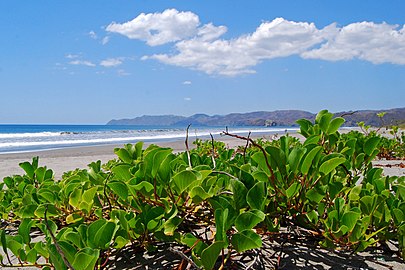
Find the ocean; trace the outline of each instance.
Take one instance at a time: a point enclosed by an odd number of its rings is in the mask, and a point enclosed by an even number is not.
[[[168,141],[184,139],[186,135],[186,127],[182,127],[176,128],[164,126],[97,125],[0,125],[0,154],[9,153],[38,151],[70,147],[133,143],[140,141]],[[247,135],[249,131],[253,133],[283,133],[286,131],[296,131],[298,128],[282,127],[228,127],[229,132],[241,135]],[[191,126],[189,130],[189,137],[191,141],[197,138],[209,138],[210,133],[215,136],[219,136],[226,127],[195,127]]]

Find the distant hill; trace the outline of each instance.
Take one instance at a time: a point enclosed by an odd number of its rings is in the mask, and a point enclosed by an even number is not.
[[[108,122],[107,125],[147,125],[166,126],[170,126],[175,125],[179,122],[187,118],[182,116],[168,115],[153,116],[147,115],[143,115],[145,116],[138,117],[131,119],[123,119],[115,120],[115,119]]]
[[[271,112],[263,111],[244,113],[235,113],[224,115],[216,115],[196,114],[189,117],[170,115],[151,116],[146,115],[130,119],[111,120],[106,125],[139,125],[162,126],[186,126],[189,124],[196,126],[295,126],[298,119],[305,118],[313,121],[316,115],[310,112],[299,110],[280,110]],[[377,126],[381,126],[381,121],[376,113],[386,112],[384,119],[384,125],[395,125],[405,123],[405,108],[395,108],[397,109],[379,110],[368,110],[340,112],[335,113],[335,116],[342,116],[346,119],[345,126],[357,126],[357,123],[363,121],[366,125]]]

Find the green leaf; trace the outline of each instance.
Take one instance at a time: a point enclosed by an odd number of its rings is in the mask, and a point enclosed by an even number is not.
[[[142,193],[143,195],[148,196],[153,193],[154,187],[154,186],[150,183],[146,181],[143,181],[136,185],[128,185],[128,187],[133,196],[138,196],[137,193],[138,191]]]
[[[13,254],[17,257],[19,257],[19,252],[23,247],[22,243],[19,242],[13,239],[17,239],[14,237],[12,238],[8,238],[7,241],[7,245],[6,245],[8,249],[10,249]]]
[[[173,160],[174,160],[176,156],[173,154],[169,154],[163,161],[160,166],[158,171],[158,175],[157,179],[162,183],[166,185],[170,180],[170,177],[172,173],[172,169],[170,165]]]
[[[175,231],[179,225],[180,225],[183,220],[183,219],[176,216],[168,220],[164,223],[164,234],[166,235],[173,236]]]
[[[229,211],[226,207],[226,209],[216,209],[214,214],[215,220],[215,225],[216,229],[215,238],[216,241],[223,241],[227,242],[227,235],[226,233],[228,229],[229,229],[227,225],[231,222],[228,222],[228,216]]]
[[[29,262],[34,264],[35,262],[36,264],[37,258],[37,252],[34,248],[30,250],[27,253],[26,260]]]
[[[394,218],[395,224],[399,224],[398,225],[405,221],[405,216],[401,209],[397,208],[396,208],[392,210],[392,215]]]
[[[312,122],[306,119],[300,119],[295,122],[300,125],[300,132],[303,136],[307,138],[312,135],[311,133],[313,126]]]
[[[58,244],[61,248],[66,258],[69,262],[73,262],[75,257],[75,255],[77,252],[76,248],[72,245],[66,241],[58,241]]]
[[[265,219],[265,215],[262,211],[254,209],[247,212],[242,212],[244,213],[239,214],[235,221],[235,227],[236,227],[238,231],[253,229],[254,227]]]
[[[320,194],[317,190],[313,189],[311,189],[307,191],[306,196],[309,200],[317,204],[321,202],[321,201],[324,197],[324,195]]]
[[[265,148],[266,152],[270,154],[271,159],[272,163],[272,166],[276,165],[280,172],[280,173],[284,175],[287,174],[286,167],[286,157],[284,151],[277,147],[271,146],[269,146]],[[281,137],[284,138],[286,137]]]
[[[95,236],[94,240],[98,247],[102,249],[105,249],[109,247],[112,240],[116,232],[117,227],[115,223],[110,221],[109,221],[101,227],[95,235]]]
[[[258,167],[268,175],[270,175],[270,171],[268,167],[267,166],[264,155],[262,152],[257,152],[251,156],[251,159],[258,164]],[[269,159],[269,156],[268,157]]]
[[[358,220],[361,214],[353,211],[348,211],[344,213],[342,217],[341,222],[343,225],[347,226],[349,232],[352,231]]]
[[[190,196],[192,199],[194,203],[198,204],[208,198],[211,197],[201,186],[196,186],[192,188],[190,192]]]
[[[72,264],[75,270],[92,270],[94,269],[100,254],[99,250],[97,249],[85,248],[81,250],[75,255],[75,258]]]
[[[216,242],[215,242],[208,247],[202,251],[201,257],[201,261],[205,269],[209,270],[214,268],[216,262],[221,251],[224,247],[224,242],[220,241]]]
[[[96,241],[95,242],[95,237],[97,233],[107,222],[108,221],[104,219],[100,219],[100,220],[95,221],[90,224],[87,229],[87,242],[89,246],[93,248],[97,248],[98,247]]]
[[[334,157],[322,163],[319,169],[320,172],[325,174],[329,174],[331,172],[338,166],[346,161],[346,159],[344,158],[338,157]]]
[[[193,247],[193,253],[199,255],[197,256],[201,256],[202,251],[208,247],[208,245],[204,243],[201,239],[199,239],[190,233],[186,233],[181,239],[181,243],[186,245],[190,248]]]
[[[45,244],[46,243],[40,242],[36,242],[34,246],[34,248],[37,252],[40,255],[46,258],[50,257],[49,256],[49,252]]]
[[[286,191],[286,195],[288,199],[292,198],[294,196],[300,191],[301,187],[301,186],[299,182],[294,182]]]
[[[5,230],[1,229],[3,230],[0,230],[0,240],[4,254],[8,254],[7,245],[6,237],[6,233]]]
[[[71,213],[73,214],[69,214],[66,218],[66,223],[69,224],[73,224],[83,220],[83,217],[80,215],[76,213]]]
[[[240,181],[236,179],[232,179],[231,182],[231,186],[232,188],[234,208],[238,210],[247,206],[247,201],[246,201],[248,190],[244,184]]]
[[[127,185],[123,182],[119,181],[110,181],[107,185],[109,188],[123,200],[127,200],[128,198],[128,189]]]
[[[326,133],[329,135],[335,133],[341,126],[345,121],[345,119],[341,117],[336,117],[338,118],[334,118],[330,123]]]
[[[267,193],[266,184],[263,182],[258,182],[248,191],[247,196],[247,202],[249,206],[253,209],[257,209],[262,211],[264,210],[265,202],[267,197]]]
[[[116,148],[115,150],[114,148],[114,153],[124,162],[130,164],[132,163],[133,159],[130,154],[126,149],[122,148]]]
[[[172,153],[172,149],[168,148],[161,148],[153,157],[153,165],[151,173],[153,178],[156,177],[157,174],[160,167],[163,162],[167,157],[169,155]]]
[[[193,171],[185,170],[184,170],[173,176],[173,181],[179,191],[179,194],[183,193],[191,183],[197,180],[197,176],[196,175]]]
[[[20,211],[20,214],[22,218],[33,218],[35,216],[35,212],[38,206],[39,205],[34,204],[30,204],[22,207]]]
[[[76,188],[78,189],[73,190],[69,197],[69,204],[76,208],[78,208],[81,200],[82,194],[82,190],[80,188]]]
[[[25,218],[21,223],[19,226],[18,231],[19,235],[21,235],[25,244],[29,244],[31,240],[30,234],[31,230],[31,228],[35,222],[35,221],[29,218]]]
[[[231,240],[232,244],[236,251],[240,253],[249,250],[257,248],[260,248],[262,245],[262,241],[259,235],[253,231],[251,230],[244,230],[233,235]]]
[[[316,146],[306,155],[303,162],[301,166],[301,172],[306,175],[307,173],[308,175],[309,169],[310,169],[314,159],[317,154],[321,151],[322,147],[320,146]]]
[[[93,187],[83,192],[81,200],[87,203],[87,204],[92,205],[94,201],[94,197],[97,191],[98,187]]]
[[[30,164],[32,163],[26,162],[22,162],[24,163],[20,163],[19,165],[25,172],[30,179],[34,179],[35,172],[35,168]]]
[[[325,109],[324,111],[320,111],[322,112],[318,114],[316,118],[317,122],[318,123],[320,128],[323,132],[327,133],[331,120],[333,116],[333,114],[328,112],[327,110],[325,113]]]
[[[130,172],[130,166],[126,164],[121,164],[116,166],[112,169],[112,170],[115,176],[114,179],[117,180],[128,181],[132,176]]]
[[[365,142],[363,148],[364,148],[364,152],[369,156],[371,156],[376,148],[381,139],[378,137],[369,137]]]
[[[358,186],[353,187],[350,192],[349,195],[349,200],[352,201],[358,201],[360,199],[360,195],[362,188],[360,185],[356,185]]]
[[[288,162],[290,166],[290,170],[295,174],[296,174],[300,163],[303,156],[306,152],[306,148],[299,147],[295,147],[290,153],[288,157]]]

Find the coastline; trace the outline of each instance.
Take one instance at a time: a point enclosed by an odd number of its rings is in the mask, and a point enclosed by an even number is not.
[[[0,182],[5,177],[15,175],[19,175],[25,172],[19,167],[19,163],[27,161],[31,162],[32,157],[39,156],[39,166],[45,166],[49,169],[52,169],[55,175],[55,179],[58,180],[64,172],[75,170],[76,168],[85,169],[92,162],[99,160],[104,163],[117,157],[114,153],[114,149],[123,147],[125,144],[111,144],[107,145],[87,146],[70,147],[55,149],[36,151],[13,153],[8,153],[0,154]],[[169,147],[173,149],[173,152],[180,152],[186,150],[185,143],[185,138],[177,139],[161,141],[150,141],[144,142],[144,149],[152,144],[156,144],[162,147]],[[224,142],[229,148],[234,148],[240,145],[246,145],[245,141],[223,136],[215,136],[215,140]],[[259,137],[269,138],[275,134],[264,134],[255,134],[250,137],[255,138],[261,138]],[[192,148],[194,147],[193,141],[197,138],[189,136],[189,147]],[[210,137],[200,137],[204,140],[208,140]]]
[[[45,150],[25,152],[9,153],[4,153],[0,154],[0,182],[5,177],[15,175],[21,175],[25,172],[19,167],[19,163],[27,161],[31,162],[33,157],[39,156],[39,166],[45,166],[49,169],[52,169],[56,180],[59,180],[63,174],[65,172],[77,169],[85,169],[92,162],[100,160],[104,163],[117,157],[114,153],[114,149],[123,147],[124,143],[120,144],[114,144],[90,146],[75,146],[56,149]],[[396,176],[405,176],[405,169],[403,165],[405,161],[401,160],[377,160],[373,162],[375,166],[383,169],[385,175]],[[147,148],[149,145],[154,144],[164,147],[172,148],[174,152],[186,151],[185,138],[174,138],[169,140],[159,140],[153,141],[151,140],[144,142],[143,149]],[[224,142],[228,148],[234,148],[245,145],[246,141],[226,136],[215,135],[214,140]],[[282,136],[284,133],[252,133],[250,137],[256,139],[258,138],[271,139],[275,136]],[[200,136],[202,137],[189,136],[189,145],[190,149],[194,147],[193,143],[197,138],[205,140],[209,140],[210,136]],[[290,135],[302,139],[303,137],[298,132],[289,132]],[[340,131],[344,133],[357,128],[345,128]]]

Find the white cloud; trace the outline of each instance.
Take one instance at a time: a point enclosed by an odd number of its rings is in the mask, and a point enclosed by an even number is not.
[[[204,41],[207,41],[216,39],[223,35],[223,34],[227,32],[227,27],[223,26],[215,26],[211,23],[209,23],[199,28],[197,34],[200,39]]]
[[[122,69],[121,69],[117,71],[118,76],[128,76],[132,74]]]
[[[185,81],[183,81],[182,84],[185,85],[190,85],[193,83],[191,81],[187,80]]]
[[[81,55],[73,54],[68,54],[64,56],[68,59],[73,59],[81,57],[79,56]]]
[[[141,60],[154,59],[166,64],[198,70],[210,74],[217,75],[234,76],[242,74],[255,73],[254,67],[261,63],[272,59],[296,55],[306,59],[310,58],[331,61],[358,59],[377,64],[384,63],[405,64],[405,26],[391,25],[386,23],[358,22],[341,27],[333,23],[323,28],[317,28],[313,22],[297,22],[279,18],[266,22],[261,23],[254,32],[230,39],[221,38],[227,31],[226,26],[216,26],[211,23],[201,25],[199,17],[191,12],[180,12],[174,9],[168,9],[161,13],[141,14],[131,21],[122,24],[112,23],[105,30],[124,35],[131,39],[143,40],[150,46],[161,45],[170,42],[175,42],[174,49],[171,53],[164,52],[152,55],[144,55]]]
[[[146,41],[147,44],[153,46],[159,45],[184,39],[196,34],[199,23],[199,19],[197,15],[191,12],[180,12],[175,9],[168,9],[161,13],[150,13],[148,14],[142,13],[131,21],[120,24],[114,22],[107,26],[106,30],[109,32],[118,33],[126,36],[131,39],[138,39]]]
[[[90,38],[97,40],[96,39],[98,38],[96,33],[94,31],[90,31],[88,34]]]
[[[177,54],[172,55],[164,54],[159,54],[147,57],[155,59],[167,64],[192,68],[198,70],[203,71],[209,74],[218,74],[231,76],[246,73],[254,73],[253,67],[264,60],[287,56],[300,53],[323,41],[322,33],[327,30],[318,30],[314,24],[288,21],[281,18],[277,18],[271,22],[263,22],[252,34],[243,36],[232,40],[225,40],[219,39],[211,41],[207,41],[197,38],[181,41],[176,44]]]
[[[319,48],[302,53],[302,58],[312,58],[333,61],[344,60],[348,60],[356,58],[378,64],[384,63],[405,64],[405,26],[399,29],[397,25],[390,25],[386,23],[378,24],[371,22],[361,22],[357,23],[353,23],[338,29],[337,34]]]
[[[69,64],[74,65],[82,65],[90,67],[94,67],[97,66],[93,63],[89,61],[83,60],[72,60],[74,61],[70,61]]]
[[[102,60],[100,63],[101,66],[108,67],[115,67],[121,65],[123,62],[121,58],[110,58],[108,59]]]
[[[190,101],[193,100],[189,97],[185,97],[184,100],[186,101]]]
[[[109,42],[110,38],[109,36],[105,36],[101,41],[101,44],[104,45],[105,45]]]

